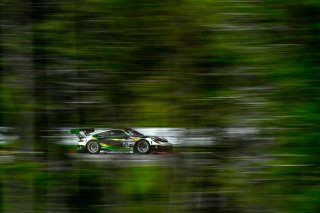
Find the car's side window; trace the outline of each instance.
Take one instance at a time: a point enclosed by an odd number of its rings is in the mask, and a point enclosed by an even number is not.
[[[113,130],[108,132],[108,137],[112,138],[123,139],[127,138],[128,137],[127,134],[126,135],[123,131],[119,130]]]
[[[107,136],[106,132],[103,132],[97,135],[99,136],[97,137],[101,138],[105,138]]]
[[[104,132],[96,134],[93,136],[99,139],[102,139],[106,137],[106,133]]]

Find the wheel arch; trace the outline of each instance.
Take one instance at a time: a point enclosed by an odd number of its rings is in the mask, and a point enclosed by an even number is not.
[[[138,146],[139,142],[147,142],[149,146],[149,151],[146,153],[150,152],[151,143],[145,138],[141,139],[138,139],[140,140],[136,141],[133,147],[133,149],[134,153],[138,153],[137,148],[137,144]]]
[[[101,145],[99,141],[95,139],[91,139],[87,141],[85,145],[85,151],[88,153],[90,153],[88,149],[88,144],[90,144],[90,142],[96,142],[98,144],[99,148],[98,151],[99,149],[98,153],[94,153],[97,154],[99,153],[101,149]]]

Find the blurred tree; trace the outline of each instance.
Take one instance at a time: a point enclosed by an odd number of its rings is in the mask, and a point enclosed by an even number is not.
[[[312,1],[295,2],[291,1],[279,2],[273,2],[269,8],[273,15],[272,21],[283,27],[274,31],[273,42],[281,47],[277,48],[275,63],[269,74],[272,83],[277,89],[271,98],[273,101],[272,109],[276,115],[274,125],[281,128],[278,135],[276,149],[270,150],[278,156],[275,160],[272,165],[270,174],[273,181],[270,185],[272,190],[270,193],[279,198],[276,203],[281,211],[286,212],[315,212],[319,211],[319,160],[318,155],[319,145],[318,141],[319,135],[319,103],[318,99],[319,87],[319,68],[318,64],[319,52],[319,41],[320,5],[318,1]]]
[[[170,192],[182,200],[174,209],[178,212],[209,212],[213,209],[218,212],[272,212],[318,212],[319,208],[318,166],[319,108],[318,104],[319,8],[319,1],[307,0],[302,2],[266,0],[250,1],[161,0],[83,0],[71,1],[1,0],[0,115],[0,125],[18,127],[20,138],[15,148],[25,151],[31,151],[34,165],[26,160],[5,164],[0,180],[0,213],[2,204],[5,212],[16,208],[14,195],[21,199],[25,211],[42,211],[58,206],[61,210],[69,207],[72,211],[93,210],[99,211],[103,196],[121,203],[117,197],[112,198],[96,186],[107,180],[111,182],[112,193],[122,196],[128,196],[128,211],[146,210],[158,204],[145,202],[154,196],[161,201],[159,205],[169,202],[164,183],[149,184],[171,175],[170,168],[155,170],[141,167],[137,172],[123,167],[123,171],[104,177],[102,168],[93,166],[86,174],[84,168],[66,157],[62,159],[52,132],[61,127],[71,126],[118,127],[122,126],[189,127],[219,127],[206,133],[215,138],[211,146],[205,148],[211,154],[204,157],[193,156],[190,160],[182,158],[181,166],[174,169],[184,174],[183,178],[173,177],[173,188],[177,189],[181,186],[181,194]],[[246,137],[242,134],[230,134],[230,127],[253,128],[261,132]],[[276,128],[274,143],[270,143],[269,130],[260,127]],[[89,194],[93,188],[96,192],[86,204],[82,203],[84,194]],[[270,148],[271,166],[267,168],[265,147]],[[68,176],[78,181],[68,180],[73,186],[62,189]],[[18,190],[27,190],[31,197],[18,196]],[[127,176],[133,176],[136,182],[131,183]],[[126,189],[115,187],[123,182]],[[6,173],[16,176],[12,181]],[[22,170],[26,173],[21,174],[14,170]],[[158,207],[159,212],[167,210]],[[138,203],[142,208],[134,208]]]

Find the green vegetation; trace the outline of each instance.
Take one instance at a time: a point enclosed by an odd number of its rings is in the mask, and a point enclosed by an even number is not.
[[[293,1],[289,0],[257,0],[253,1],[201,0],[42,0],[0,0],[1,23],[0,32],[0,127],[14,127],[20,138],[9,144],[0,144],[0,212],[197,212],[320,212],[319,164],[320,110],[319,86],[320,2],[316,0]],[[205,136],[216,138],[209,147],[178,147],[184,153],[199,153],[192,155],[176,155],[174,162],[142,165],[138,163],[118,164],[116,160],[104,163],[75,160],[66,154],[70,148],[57,144],[57,129],[63,127],[132,127],[164,127],[213,128]],[[260,130],[256,135],[231,137],[226,131],[231,127],[252,127]]]

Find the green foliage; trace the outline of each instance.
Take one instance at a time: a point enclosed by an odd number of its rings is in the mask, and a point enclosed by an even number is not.
[[[19,210],[44,212],[56,208],[50,204],[64,203],[59,208],[68,209],[72,212],[99,211],[103,203],[116,212],[149,212],[150,208],[155,212],[272,212],[319,212],[319,112],[319,49],[320,3],[316,0],[294,1],[290,0],[226,1],[187,0],[181,1],[117,0],[39,1],[1,0],[0,55],[0,126],[11,126],[17,128],[20,139],[8,144],[1,144],[0,163],[0,212],[14,212]],[[220,131],[211,131],[205,136],[216,138],[210,147],[178,147],[179,150],[211,153],[210,157],[201,158],[203,164],[198,167],[187,165],[192,162],[181,162],[181,169],[156,166],[111,167],[105,176],[105,170],[94,164],[85,165],[76,163],[64,154],[70,147],[56,145],[51,131],[64,126],[122,127],[126,126],[149,127],[219,127]],[[241,135],[230,139],[224,128],[230,127],[254,127],[262,133],[248,138]],[[177,173],[185,177],[173,178],[170,186],[163,180]],[[16,148],[18,153],[30,151],[39,151],[30,155],[13,154]],[[128,198],[122,203],[116,196]],[[65,199],[58,199],[56,194],[63,194]],[[9,156],[21,156],[13,160]],[[62,166],[51,165],[52,161]],[[172,203],[172,196],[177,202]]]

